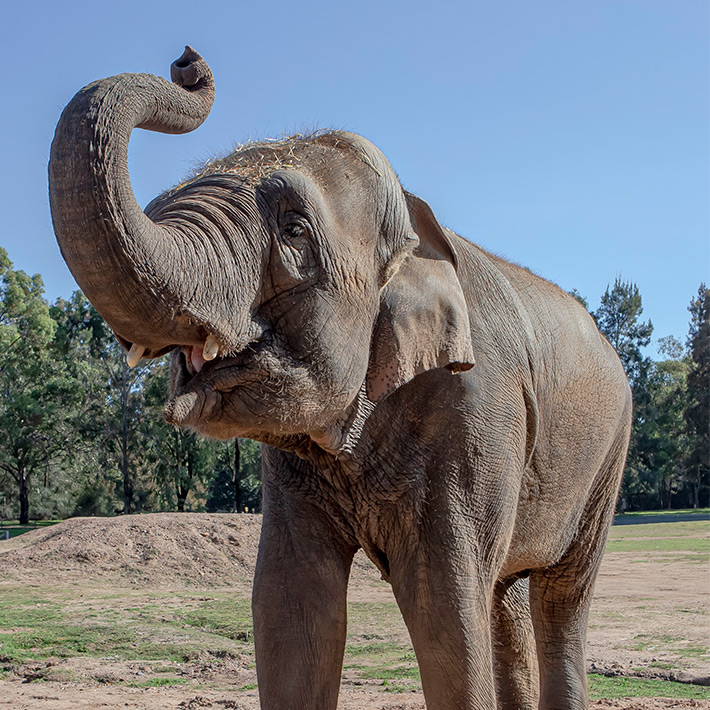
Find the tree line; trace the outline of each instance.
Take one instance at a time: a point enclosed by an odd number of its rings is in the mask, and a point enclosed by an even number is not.
[[[258,511],[260,507],[260,444],[243,439],[226,442],[209,440],[166,424],[161,415],[168,375],[166,359],[143,361],[135,368],[128,368],[124,352],[99,314],[79,290],[50,304],[45,298],[41,276],[15,270],[5,251],[0,248],[0,520],[62,518],[74,515],[109,515],[153,511]],[[707,505],[709,488],[710,292],[703,283],[690,305],[690,330],[685,344],[670,336],[660,341],[664,360],[654,361],[642,354],[642,348],[649,344],[653,328],[650,321],[642,321],[642,298],[634,284],[617,279],[602,297],[600,307],[592,313],[600,329],[619,353],[633,390],[635,411],[632,440],[619,504],[621,509],[634,510]],[[585,299],[574,291],[573,295],[587,307]]]
[[[127,366],[124,352],[99,314],[79,290],[51,304],[44,298],[42,279],[14,269],[5,251],[0,247],[0,520],[15,519],[62,518],[74,515],[109,515],[153,511],[254,511],[260,508],[260,445],[248,440],[224,442],[203,439],[188,431],[175,429],[164,422],[161,412],[167,387],[167,360],[143,361],[133,370]]]

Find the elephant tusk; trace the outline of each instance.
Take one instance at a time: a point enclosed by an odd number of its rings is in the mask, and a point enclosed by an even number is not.
[[[126,361],[129,368],[134,368],[139,362],[143,356],[145,352],[146,348],[137,344],[133,344],[130,349],[126,356]]]
[[[203,359],[206,361],[213,360],[217,356],[219,349],[219,343],[214,335],[211,334],[207,336],[203,349]]]

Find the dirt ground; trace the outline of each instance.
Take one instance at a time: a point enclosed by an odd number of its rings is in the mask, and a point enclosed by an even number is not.
[[[248,595],[254,569],[261,519],[257,515],[155,514],[107,519],[74,519],[0,543],[0,594],[21,582],[35,589],[84,589],[88,583],[94,592],[113,588],[171,590],[191,589],[195,596],[221,590],[241,598]],[[590,620],[588,650],[589,670],[605,675],[619,675],[710,684],[710,670],[705,650],[710,644],[707,604],[710,594],[708,567],[686,556],[651,552],[608,552],[604,559]],[[220,708],[255,710],[259,708],[253,665],[247,658],[232,655],[215,662],[197,658],[174,669],[185,679],[186,687],[129,687],[151,674],[151,664],[107,658],[80,657],[46,660],[15,669],[6,680],[0,681],[0,707],[16,710],[133,709],[150,710]],[[345,670],[339,706],[342,710],[425,710],[420,691],[391,693],[379,680],[365,681]],[[348,593],[352,602],[392,602],[391,591],[364,556],[357,556]],[[670,700],[658,698],[595,701],[589,709],[655,710],[669,708],[710,708],[709,700]],[[406,644],[406,631],[402,625],[392,633]]]

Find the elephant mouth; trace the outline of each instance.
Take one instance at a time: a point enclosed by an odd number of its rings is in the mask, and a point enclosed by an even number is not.
[[[268,347],[268,338],[264,336],[248,344],[238,353],[220,356],[209,352],[209,338],[206,346],[175,346],[172,363],[173,371],[173,394],[178,394],[188,389],[204,387],[223,392],[231,391],[247,381],[261,381],[267,374],[260,365],[260,361]]]
[[[174,346],[171,357],[170,396],[164,408],[164,417],[175,426],[198,425],[200,421],[209,421],[220,417],[225,404],[224,397],[234,392],[240,399],[242,395],[253,400],[257,392],[270,379],[269,352],[270,337],[264,333],[260,338],[251,342],[239,352],[210,358],[210,352],[204,345],[194,346]]]

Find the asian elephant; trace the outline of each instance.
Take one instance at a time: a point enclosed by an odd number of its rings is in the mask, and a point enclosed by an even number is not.
[[[585,636],[592,591],[613,513],[630,431],[631,394],[618,358],[576,299],[529,271],[498,258],[440,225],[426,202],[404,190],[388,161],[374,145],[355,134],[333,131],[244,146],[154,200],[143,213],[134,198],[127,169],[127,142],[134,126],[170,133],[190,132],[207,117],[214,95],[213,75],[204,60],[190,47],[171,67],[172,82],[147,74],[123,74],[87,85],[66,107],[57,127],[49,165],[51,211],[57,238],[75,279],[127,349],[130,363],[171,353],[171,393],[164,412],[168,421],[218,438],[249,437],[263,442],[263,525],[253,595],[257,671],[262,708],[270,710],[336,709],[346,632],[346,590],[353,554],[361,547],[391,584],[416,652],[429,710],[488,710],[495,708],[586,709]]]

